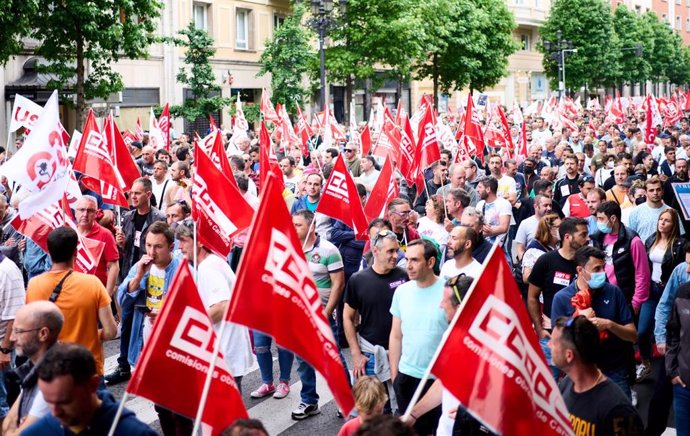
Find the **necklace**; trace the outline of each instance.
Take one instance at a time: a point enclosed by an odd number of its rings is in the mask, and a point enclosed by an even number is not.
[[[588,390],[594,389],[593,388],[597,385],[598,385],[601,380],[603,376],[602,370],[598,369],[598,376],[594,383],[592,385]]]

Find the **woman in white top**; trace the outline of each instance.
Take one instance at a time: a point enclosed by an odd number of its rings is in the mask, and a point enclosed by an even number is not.
[[[535,264],[538,258],[547,252],[555,249],[560,239],[558,231],[561,221],[557,214],[547,214],[538,221],[534,239],[527,245],[525,253],[522,260],[522,268],[523,282],[527,285],[531,271]]]
[[[655,311],[666,284],[674,268],[685,260],[683,249],[684,241],[680,235],[679,216],[675,209],[668,208],[660,213],[657,222],[657,231],[646,240],[645,244],[649,258],[651,274],[650,291],[648,300],[643,303],[640,310],[638,327],[640,355],[642,363],[637,369],[637,378],[640,382],[651,372],[650,360],[652,356],[652,346]]]
[[[427,202],[425,208],[426,216],[419,218],[417,230],[421,236],[427,236],[433,238],[442,248],[447,245],[449,238],[449,234],[444,225],[444,221],[446,216],[442,198],[437,195],[432,195]]]
[[[615,156],[610,154],[606,156],[605,164],[595,172],[595,183],[597,187],[603,187],[607,179],[612,178],[612,171],[614,167],[615,163]]]

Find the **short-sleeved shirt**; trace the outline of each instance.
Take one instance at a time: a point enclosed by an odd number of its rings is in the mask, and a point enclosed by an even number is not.
[[[592,429],[588,431],[577,432],[576,434],[590,434],[598,436],[631,435],[640,435],[644,433],[643,423],[637,411],[623,392],[615,383],[607,379],[585,392],[576,393],[573,388],[572,380],[566,377],[561,382],[559,387],[569,414],[573,428],[580,429]]]
[[[478,278],[481,273],[482,269],[482,264],[477,261],[473,258],[471,263],[462,268],[457,268],[455,264],[455,259],[450,259],[445,262],[441,268],[440,275],[441,279],[447,280],[458,275],[463,274],[470,277],[474,278]]]
[[[25,304],[25,293],[23,277],[21,272],[15,263],[7,257],[0,255],[0,340],[4,339],[6,328],[9,322],[13,320],[18,309]]]
[[[538,224],[539,219],[534,215],[522,221],[519,226],[515,237],[515,241],[522,244],[526,247],[534,238]]]
[[[514,178],[510,176],[504,174],[498,181],[498,188],[496,193],[498,197],[506,199],[508,198],[510,194],[517,194],[517,184]]]
[[[410,281],[399,286],[394,295],[390,310],[391,314],[401,320],[402,342],[402,350],[398,371],[414,378],[422,378],[435,352],[448,325],[445,313],[439,306],[443,295],[444,281],[438,278],[434,284],[426,288],[419,288],[416,281]]]
[[[597,317],[611,320],[621,325],[626,325],[633,322],[633,317],[622,291],[616,286],[606,282],[603,287],[592,292],[592,307]],[[603,371],[619,369],[625,366],[627,357],[632,353],[632,343],[624,341],[610,332],[607,338],[602,340],[601,352],[598,357],[597,364]],[[554,297],[550,314],[553,320],[563,315],[569,317],[575,312],[570,300],[577,291],[576,282],[571,285],[558,292]]]
[[[99,262],[96,269],[95,274],[105,286],[107,283],[107,263],[119,260],[119,252],[113,234],[108,230],[95,222],[89,234],[84,235],[88,238],[96,240],[104,243],[103,251]]]
[[[507,215],[513,217],[512,207],[509,201],[499,197],[495,201],[488,203],[483,200],[479,201],[476,208],[481,211],[485,218],[485,223],[494,226],[500,225],[500,218]],[[491,243],[495,243],[502,244],[506,236],[507,232],[505,234],[484,237]]]
[[[409,280],[405,269],[397,267],[386,274],[379,274],[370,267],[352,275],[347,283],[344,300],[346,304],[358,312],[361,318],[358,333],[366,340],[372,344],[381,346],[388,349],[392,320],[390,309],[394,293],[399,286]]]
[[[63,342],[71,342],[81,344],[92,352],[96,361],[97,370],[98,374],[103,375],[104,355],[98,329],[99,318],[98,313],[99,309],[110,306],[111,299],[102,283],[97,277],[80,273],[75,271],[67,278],[63,284],[62,290],[55,303],[60,309],[64,316],[64,324],[58,339]],[[66,271],[49,271],[30,279],[27,289],[26,303],[42,300],[48,300],[56,286],[66,273]]]
[[[150,271],[146,286],[146,306],[150,309],[155,310],[159,310],[162,308],[164,292],[166,291],[165,286],[165,269],[157,267],[158,266],[151,264]]]
[[[332,284],[330,274],[343,270],[344,266],[340,252],[333,244],[317,236],[313,246],[306,251],[304,253],[323,304],[327,304],[330,295]]]
[[[651,208],[646,202],[632,208],[629,215],[627,227],[636,232],[642,241],[646,241],[650,236],[656,232],[658,219],[659,215],[665,210],[671,208],[667,205],[662,203],[662,206],[658,208]],[[681,226],[681,234],[682,232],[682,224]]]
[[[543,312],[548,318],[552,311],[551,307],[553,299],[557,292],[568,286],[574,281],[576,274],[576,266],[574,260],[569,260],[562,257],[558,250],[554,250],[539,257],[533,267],[529,277],[529,283],[541,289],[543,300]]]

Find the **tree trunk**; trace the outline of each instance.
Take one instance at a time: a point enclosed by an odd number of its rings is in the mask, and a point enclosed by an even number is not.
[[[346,80],[345,101],[345,116],[344,121],[348,126],[351,115],[350,113],[352,108],[351,103],[353,98],[354,86],[354,79],[352,75],[348,75]]]
[[[75,87],[76,101],[76,129],[83,130],[84,117],[85,105],[86,107],[84,90],[85,74],[84,43],[83,38],[77,37],[76,56],[76,83]]]
[[[437,54],[435,54],[434,53],[432,63],[433,61],[433,97],[434,107],[438,108],[438,71],[437,58]]]
[[[370,80],[368,77],[364,82],[364,88],[363,111],[363,121],[369,121],[370,105]]]
[[[403,83],[404,77],[401,73],[398,77],[396,89],[397,98],[398,102],[403,98],[402,94],[403,90]]]

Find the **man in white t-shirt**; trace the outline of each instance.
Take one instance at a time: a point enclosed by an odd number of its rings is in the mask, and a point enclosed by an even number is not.
[[[440,271],[440,277],[445,280],[460,274],[464,274],[474,278],[478,277],[481,272],[481,264],[472,257],[472,252],[478,243],[479,235],[471,227],[463,226],[456,226],[451,230],[448,246],[453,253],[453,258],[446,261],[443,265]]]
[[[517,198],[517,185],[515,179],[508,174],[504,174],[502,170],[504,165],[501,157],[497,154],[492,154],[489,158],[489,169],[492,177],[496,178],[498,182],[498,186],[495,192],[498,197],[514,202]]]
[[[154,162],[153,169],[153,173],[151,177],[152,187],[152,193],[156,201],[156,207],[160,210],[164,211],[167,207],[167,205],[173,202],[173,198],[176,191],[177,185],[168,175],[168,166],[166,162],[162,160],[158,160]]]
[[[547,138],[551,138],[553,135],[551,131],[545,126],[544,118],[537,118],[536,123],[536,129],[532,129],[532,144],[544,146]]]
[[[534,238],[539,221],[542,217],[552,212],[552,198],[542,195],[536,195],[534,198],[535,214],[523,220],[519,226],[515,237],[517,256],[518,259],[522,259],[527,246]]]
[[[279,164],[284,177],[284,182],[285,188],[289,190],[294,194],[296,193],[296,189],[299,182],[300,176],[295,171],[296,162],[292,156],[285,156],[280,162]]]
[[[491,243],[503,244],[507,234],[513,217],[512,206],[507,200],[497,197],[496,192],[498,188],[498,181],[493,177],[484,177],[478,182],[477,191],[481,199],[478,203],[476,209],[480,211],[484,217],[484,225],[482,231],[485,238]]]
[[[241,384],[242,378],[254,362],[248,328],[224,320],[227,305],[231,297],[236,278],[227,261],[218,256],[200,244],[194,244],[193,227],[191,222],[183,221],[178,224],[175,235],[183,254],[190,262],[194,262],[195,250],[198,264],[198,279],[197,288],[203,303],[213,324],[217,335],[223,330],[220,349],[230,372],[234,377],[237,385],[241,393]]]
[[[368,194],[370,193],[379,177],[380,171],[376,170],[375,165],[375,160],[373,156],[363,156],[361,160],[360,166],[362,171],[359,177],[354,179],[356,182],[362,184],[365,188]]]

